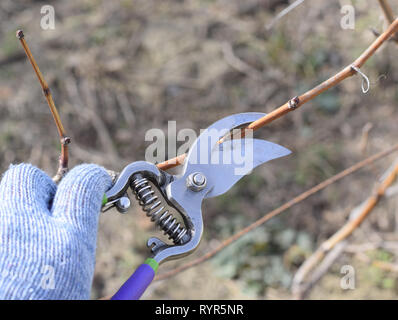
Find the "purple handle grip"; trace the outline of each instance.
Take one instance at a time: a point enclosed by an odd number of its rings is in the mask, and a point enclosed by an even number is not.
[[[155,272],[151,266],[145,263],[139,266],[136,270],[130,277],[122,286],[110,300],[138,300],[152,281],[155,275]]]

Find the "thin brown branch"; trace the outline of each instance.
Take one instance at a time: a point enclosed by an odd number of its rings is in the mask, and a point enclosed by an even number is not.
[[[68,163],[69,159],[68,152],[68,146],[72,140],[66,134],[59,115],[56,107],[52,97],[50,89],[41,72],[27,44],[22,30],[18,30],[16,33],[17,38],[19,39],[22,46],[37,76],[43,91],[45,97],[55,122],[58,132],[60,138],[61,148],[61,154],[59,158],[59,163],[57,172],[53,179],[55,182],[59,182],[66,173],[68,169]]]
[[[395,18],[395,16],[387,0],[378,0],[380,6],[382,10],[386,20],[389,24],[392,24]],[[396,33],[392,38],[394,41],[398,43],[398,36]]]
[[[353,219],[349,221],[335,234],[322,245],[324,251],[328,251],[332,248],[339,242],[348,237],[363,221],[373,209],[379,201],[384,195],[387,188],[393,183],[397,176],[398,172],[398,162],[394,167],[390,174],[382,181],[375,191],[368,199],[361,212]]]
[[[394,14],[387,0],[378,0],[380,6],[382,10],[385,17],[389,24],[393,23],[395,16],[394,18]]]
[[[397,160],[382,182],[378,184],[374,191],[364,203],[358,206],[344,226],[338,230],[335,234],[321,244],[321,246],[305,261],[296,273],[293,282],[292,290],[295,298],[302,299],[308,292],[315,282],[310,280],[307,284],[303,284],[309,274],[325,257],[330,251],[354,232],[374,208],[382,197],[384,196],[386,190],[395,180],[398,174],[398,162]],[[320,277],[314,280],[319,281]]]
[[[322,182],[292,199],[276,209],[273,210],[256,221],[225,240],[218,246],[204,255],[181,266],[164,273],[158,275],[156,280],[163,280],[197,265],[213,257],[219,252],[243,236],[266,222],[272,218],[282,213],[316,193],[324,189],[330,185],[353,173],[358,170],[375,162],[398,150],[398,143],[392,147],[384,151],[380,152],[361,161]]]
[[[301,282],[300,274],[296,272],[292,285],[292,290],[293,298],[297,300],[305,298],[310,292],[310,291],[315,285],[327,272],[333,264],[339,257],[343,252],[348,243],[347,241],[343,241],[336,245],[332,250],[327,253],[322,261],[316,269],[311,273],[310,278],[307,282]],[[315,255],[306,260],[306,262],[309,261],[309,264],[315,260],[308,260],[311,258],[315,259],[319,256]]]
[[[347,78],[350,77],[356,73],[352,66],[359,68],[372,56],[381,45],[391,37],[394,33],[398,31],[398,19],[395,19],[391,25],[351,64],[336,74],[312,89],[299,96],[294,97],[281,106],[265,116],[255,121],[248,125],[247,129],[257,130],[258,129],[287,114],[288,113],[297,109],[317,96],[327,90],[335,86]],[[159,169],[166,170],[179,165],[183,163],[185,158],[185,153],[177,157],[158,164]]]

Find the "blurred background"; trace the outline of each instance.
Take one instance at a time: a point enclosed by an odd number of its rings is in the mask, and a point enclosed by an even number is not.
[[[167,130],[168,120],[176,120],[177,130],[191,128],[198,132],[222,117],[239,112],[270,112],[293,97],[315,86],[355,60],[375,39],[373,29],[380,33],[388,27],[377,1],[306,1],[268,28],[275,16],[292,2],[285,0],[133,0],[29,1],[1,0],[0,8],[0,172],[4,172],[11,163],[30,162],[52,175],[56,173],[59,150],[59,141],[56,128],[36,77],[15,35],[16,29],[23,29],[26,40],[49,86],[67,133],[72,139],[70,150],[70,167],[86,162],[98,164],[119,172],[127,163],[143,159],[149,143],[144,140],[146,131],[152,128]],[[292,155],[269,163],[256,169],[225,195],[204,201],[205,234],[199,249],[191,257],[161,265],[166,270],[195,258],[215,247],[221,241],[303,191],[362,159],[397,143],[398,115],[398,67],[396,42],[384,44],[362,68],[371,81],[370,93],[362,94],[360,76],[352,77],[291,113],[256,132],[256,136],[282,145],[293,151]],[[320,192],[245,236],[209,261],[169,279],[154,283],[145,294],[145,299],[290,299],[292,278],[299,267],[318,246],[344,224],[351,210],[367,198],[376,182],[394,159],[392,155]],[[385,270],[372,264],[374,258],[398,266],[398,198],[391,197],[381,202],[349,240],[349,245],[308,295],[307,299],[396,299],[398,292],[397,269]],[[98,239],[97,259],[92,298],[111,295],[147,256],[146,239],[158,233],[145,215],[136,205],[126,216],[113,211],[101,215]],[[344,290],[340,288],[341,266],[354,265],[356,273],[356,290]],[[55,30],[43,30],[40,26],[43,5],[52,5],[55,10]],[[343,29],[341,7],[348,4],[355,8],[355,29]],[[387,248],[371,245],[381,240],[393,244]],[[398,13],[397,1],[389,1],[394,11]],[[371,244],[363,250],[362,244]]]

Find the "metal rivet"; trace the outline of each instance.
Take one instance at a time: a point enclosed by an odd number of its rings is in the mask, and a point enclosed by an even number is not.
[[[117,201],[115,205],[117,209],[120,213],[126,213],[130,207],[131,203],[129,198],[127,196],[123,196]]]
[[[197,192],[201,190],[206,187],[206,183],[207,183],[205,175],[199,172],[197,172],[190,174],[187,178],[187,187],[193,191]]]

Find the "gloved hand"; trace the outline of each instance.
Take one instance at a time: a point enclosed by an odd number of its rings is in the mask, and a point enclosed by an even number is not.
[[[93,164],[77,166],[64,177],[58,187],[47,174],[28,163],[9,167],[0,184],[0,299],[89,299],[95,263],[95,255],[99,213],[104,193],[111,185],[111,178],[103,168]]]

